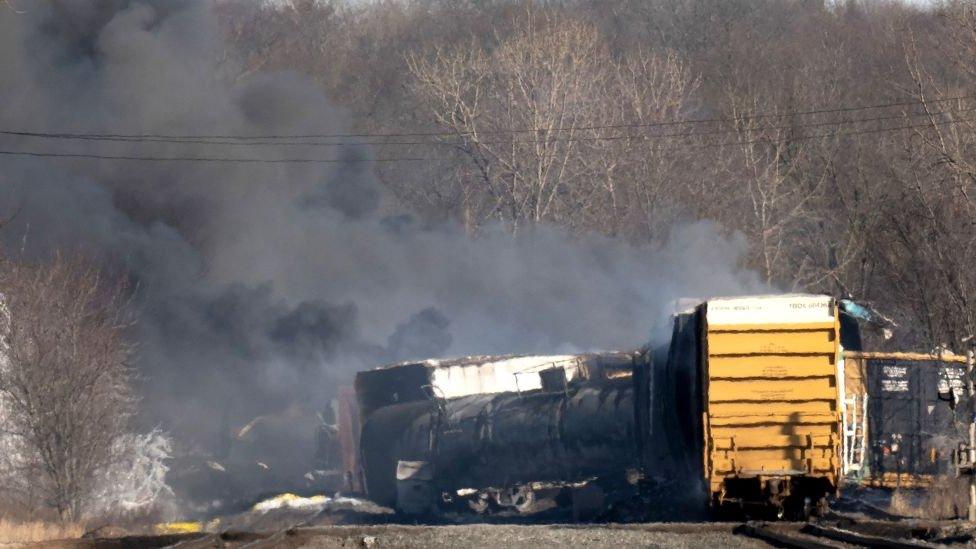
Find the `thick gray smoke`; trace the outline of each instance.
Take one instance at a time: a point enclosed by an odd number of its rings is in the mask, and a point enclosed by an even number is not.
[[[472,240],[456,226],[429,226],[402,216],[370,174],[369,150],[56,140],[2,136],[0,149],[137,156],[264,157],[333,157],[347,160],[336,164],[250,164],[67,159],[0,156],[0,215],[17,215],[1,234],[7,251],[40,259],[59,249],[82,250],[136,283],[138,312],[138,367],[143,384],[145,421],[170,429],[185,445],[206,447],[256,416],[298,407],[317,409],[356,371],[390,361],[429,356],[629,348],[643,344],[674,298],[758,290],[756,279],[735,268],[743,245],[703,221],[679,227],[663,250],[645,250],[595,236],[574,238],[553,227],[536,227],[514,237],[497,227]],[[84,2],[23,3],[24,14],[0,6],[0,129],[48,132],[242,135],[342,133],[348,125],[308,77],[287,73],[246,75],[230,65],[208,2]],[[396,224],[382,212],[397,212]]]

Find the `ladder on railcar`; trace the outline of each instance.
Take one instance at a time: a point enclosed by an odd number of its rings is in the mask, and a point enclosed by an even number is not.
[[[867,407],[868,395],[853,395],[847,398],[844,403],[844,408],[842,412],[844,440],[843,451],[843,475],[858,474],[863,468],[866,455],[867,423]]]

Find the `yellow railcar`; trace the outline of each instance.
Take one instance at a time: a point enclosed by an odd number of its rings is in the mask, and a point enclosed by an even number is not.
[[[788,295],[717,299],[701,304],[703,338],[701,367],[704,446],[704,471],[712,505],[718,509],[741,508],[747,512],[756,507],[774,510],[779,514],[814,511],[825,504],[825,497],[836,492],[841,471],[840,397],[836,367],[840,352],[837,304],[828,296]]]

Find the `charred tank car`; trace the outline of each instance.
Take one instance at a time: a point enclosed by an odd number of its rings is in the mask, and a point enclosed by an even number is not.
[[[367,492],[376,502],[410,513],[425,513],[449,507],[484,511],[506,509],[529,513],[554,505],[569,504],[583,517],[620,505],[631,505],[651,483],[672,486],[683,494],[686,506],[700,504],[703,495],[688,489],[700,475],[680,457],[695,451],[696,434],[683,430],[694,426],[681,424],[678,404],[690,406],[696,395],[689,393],[680,398],[664,398],[650,394],[653,358],[647,351],[566,356],[472,357],[451,362],[428,361],[363,372],[356,381],[365,420],[360,441]],[[651,432],[667,429],[674,435],[666,444],[652,445]],[[651,402],[667,402],[669,414],[651,414]],[[697,384],[681,379],[682,387],[694,388]]]

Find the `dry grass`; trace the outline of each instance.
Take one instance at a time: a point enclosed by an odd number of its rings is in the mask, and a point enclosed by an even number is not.
[[[930,519],[950,519],[965,516],[968,505],[968,482],[964,479],[942,477],[936,479],[930,487],[923,489],[908,490],[902,489],[896,490],[892,496],[889,511],[894,514],[908,517]]]
[[[63,524],[55,522],[34,521],[22,522],[0,519],[0,543],[12,543],[46,541],[62,539],[80,538],[85,532],[85,527],[77,523]]]

